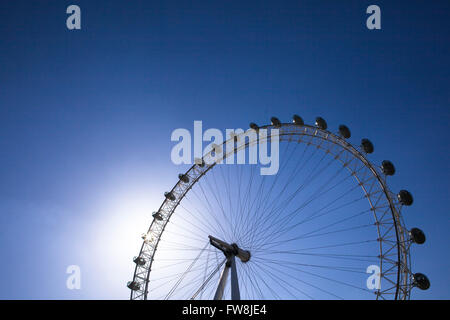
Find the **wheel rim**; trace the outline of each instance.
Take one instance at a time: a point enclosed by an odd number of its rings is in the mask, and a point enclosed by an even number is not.
[[[316,127],[305,125],[283,124],[278,126],[280,142],[304,144],[307,148],[311,146],[319,150],[326,151],[322,154],[334,157],[335,162],[339,161],[355,179],[363,191],[368,201],[374,220],[374,224],[378,237],[378,262],[382,276],[382,286],[380,290],[374,290],[376,299],[408,299],[410,290],[412,285],[410,268],[408,232],[404,226],[401,216],[401,206],[396,200],[396,196],[387,188],[386,177],[379,168],[371,164],[362,150],[356,148],[341,137],[330,132]],[[170,191],[176,200],[165,199],[158,211],[163,219],[153,219],[147,233],[140,252],[139,257],[145,259],[145,264],[136,266],[133,281],[138,284],[139,289],[131,291],[131,299],[147,299],[154,260],[158,261],[158,253],[162,246],[160,242],[169,222],[177,216],[177,208],[183,207],[183,202],[188,194],[195,191],[196,186],[201,186],[202,179],[206,180],[208,175],[219,167],[226,167],[224,171],[231,166],[214,164],[194,165],[183,175],[189,178],[189,183],[181,180]],[[259,129],[273,129],[275,126],[264,126]],[[247,143],[241,147],[247,149],[250,145]],[[210,153],[204,157],[206,163]],[[223,235],[228,233],[222,230]],[[216,232],[221,230],[216,227]],[[229,153],[225,158],[233,153]]]

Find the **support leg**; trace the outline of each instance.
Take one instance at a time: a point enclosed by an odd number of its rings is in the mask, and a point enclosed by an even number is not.
[[[219,282],[218,287],[215,294],[214,299],[215,300],[222,300],[224,291],[226,284],[230,267],[229,263],[227,262],[222,272]]]
[[[236,265],[235,258],[233,255],[231,258],[231,299],[234,300],[240,300],[240,294],[238,280]]]

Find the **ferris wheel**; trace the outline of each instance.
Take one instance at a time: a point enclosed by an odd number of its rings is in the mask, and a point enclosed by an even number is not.
[[[234,136],[223,144],[231,143],[233,149],[217,159],[215,147],[179,176],[175,186],[167,193],[158,211],[154,212],[147,232],[142,235],[143,242],[139,255],[133,259],[135,266],[133,280],[127,283],[133,300],[159,299],[409,299],[413,287],[425,290],[431,286],[426,275],[411,271],[410,246],[425,243],[425,233],[417,228],[408,229],[403,220],[402,211],[413,203],[413,196],[406,189],[393,194],[389,189],[386,180],[395,173],[394,165],[385,159],[379,166],[369,162],[368,155],[375,150],[371,140],[363,139],[358,147],[350,143],[351,131],[344,125],[339,126],[337,134],[329,131],[323,118],[317,117],[314,125],[308,125],[296,114],[292,123],[284,123],[272,116],[270,125],[261,126],[251,123],[249,131],[267,130],[267,142],[275,134],[279,140],[279,172],[275,175],[259,175],[256,164],[223,165],[223,161],[239,152],[245,152],[258,142],[246,140],[245,133]]]

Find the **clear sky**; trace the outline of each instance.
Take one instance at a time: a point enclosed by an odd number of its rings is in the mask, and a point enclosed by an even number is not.
[[[389,158],[396,166],[397,174],[388,181],[392,190],[408,189],[414,196],[415,203],[404,212],[407,225],[420,227],[427,234],[427,243],[412,250],[413,270],[427,274],[431,281],[431,289],[425,292],[413,291],[412,298],[449,298],[449,219],[447,202],[449,198],[449,111],[450,1],[169,1],[0,1],[0,257],[0,298],[127,299],[130,293],[125,284],[133,275],[132,257],[138,253],[141,233],[145,232],[152,214],[163,200],[163,193],[175,184],[178,173],[186,169],[173,165],[170,159],[171,133],[176,128],[193,129],[193,120],[201,120],[207,128],[247,128],[249,121],[265,125],[274,114],[287,123],[295,112],[311,125],[318,114],[326,119],[332,131],[343,123],[351,128],[355,143],[366,136],[374,142],[375,152],[370,157],[375,164]],[[71,4],[79,5],[82,13],[81,30],[69,31],[66,27],[66,7]],[[382,30],[366,29],[366,9],[371,3],[381,7]],[[82,290],[67,290],[67,265],[80,265],[82,274]]]

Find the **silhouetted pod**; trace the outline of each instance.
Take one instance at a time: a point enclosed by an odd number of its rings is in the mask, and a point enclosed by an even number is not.
[[[395,173],[395,168],[392,162],[388,161],[389,160],[384,160],[382,163],[382,171],[385,175],[390,176],[394,175]]]
[[[417,287],[422,290],[425,290],[429,289],[430,285],[430,281],[429,280],[424,274],[420,273],[415,273],[413,276],[413,284]]]
[[[152,217],[153,217],[158,220],[160,221],[164,219],[162,217],[160,213],[161,212],[153,212]]]
[[[373,153],[374,149],[374,147],[371,141],[367,139],[362,139],[361,144],[361,146],[364,152],[368,154]]]
[[[178,176],[180,181],[181,181],[185,183],[189,183],[189,177],[187,175],[183,174],[179,174]]]
[[[321,117],[317,117],[315,123],[315,125],[319,128],[323,130],[326,130],[327,129],[327,125],[326,121],[322,118]]]
[[[252,130],[253,129],[257,131],[259,129],[258,125],[252,122],[252,123],[249,124],[249,126]]]
[[[411,193],[409,191],[405,190],[401,190],[398,194],[397,197],[399,202],[403,205],[410,206],[413,202],[413,197]]]
[[[134,290],[139,290],[140,288],[139,284],[137,282],[133,281],[130,281],[127,283],[127,287],[130,289],[136,291]]]
[[[424,233],[421,229],[417,228],[412,228],[409,232],[410,237],[413,242],[418,244],[422,244],[426,241],[426,237]]]
[[[303,120],[300,116],[296,115],[294,115],[293,118],[293,123],[297,125],[303,126],[304,125],[304,121]]]
[[[281,127],[281,123],[279,119],[275,117],[272,117],[271,120],[272,125],[276,127],[277,128]]]
[[[166,198],[167,199],[173,201],[176,199],[172,192],[165,192],[164,194]]]
[[[351,133],[348,127],[344,125],[340,125],[339,128],[339,132],[342,137],[346,139],[350,138],[351,134]]]
[[[134,257],[133,260],[134,263],[141,266],[144,265],[145,265],[146,260],[144,258],[140,257]]]

